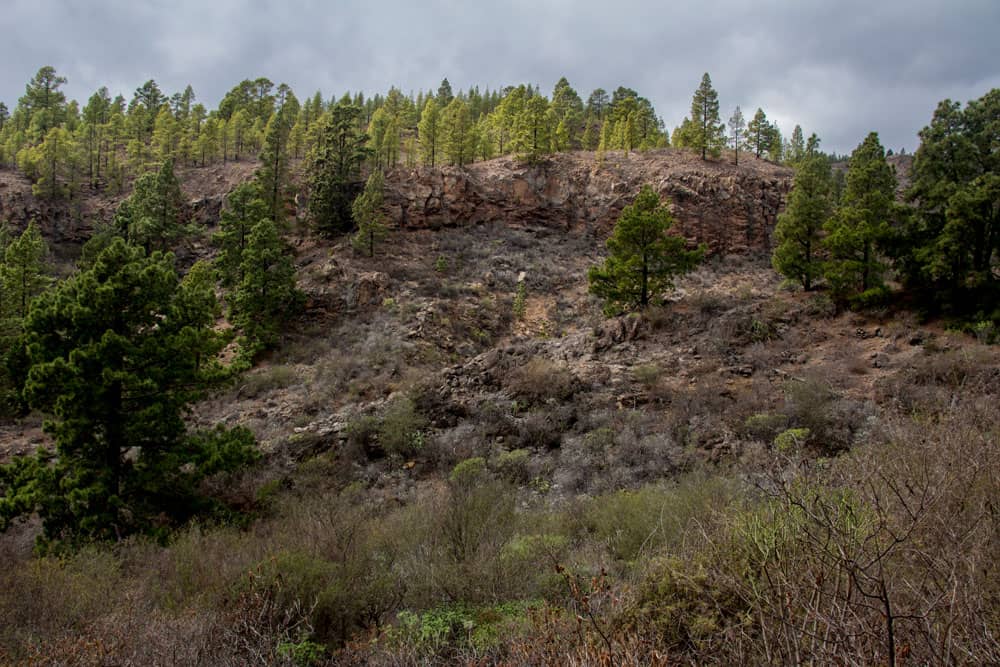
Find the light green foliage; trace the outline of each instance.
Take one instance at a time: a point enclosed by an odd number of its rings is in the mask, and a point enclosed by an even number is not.
[[[37,196],[50,199],[68,196],[72,193],[70,178],[71,167],[75,164],[77,146],[71,133],[62,127],[53,127],[44,136],[44,140],[36,146],[24,148],[18,154],[18,167],[33,180],[32,191]]]
[[[512,483],[519,484],[524,484],[529,480],[530,476],[529,466],[530,456],[530,451],[526,449],[514,449],[514,450],[501,453],[496,459],[495,466],[499,475]]]
[[[441,109],[437,101],[432,98],[428,100],[423,109],[418,127],[418,134],[421,159],[424,164],[434,167],[438,160],[441,141]]]
[[[22,121],[31,131],[34,140],[40,140],[52,129],[59,126],[65,119],[66,109],[66,96],[60,89],[68,80],[64,77],[58,76],[53,66],[43,66],[26,86],[25,95],[19,99],[17,112],[21,112],[24,117]]]
[[[270,220],[266,218],[254,224],[249,233],[241,265],[242,279],[237,286],[231,300],[231,317],[234,324],[241,328],[253,346],[268,347],[274,345],[287,318],[297,312],[304,299],[295,282],[295,270],[291,257],[291,250],[278,233],[277,226]]]
[[[164,105],[156,116],[152,137],[154,158],[161,162],[177,160],[178,156],[178,148],[180,143],[182,127],[168,107]]]
[[[511,147],[518,154],[521,159],[531,162],[537,161],[543,156],[551,152],[552,135],[555,129],[552,125],[553,117],[548,113],[549,109],[548,101],[542,96],[536,94],[527,99],[515,120],[512,138]]]
[[[583,520],[585,527],[601,541],[613,557],[625,563],[634,563],[640,556],[678,545],[682,542],[689,522],[698,520],[709,515],[711,509],[724,507],[736,496],[734,485],[722,478],[707,479],[700,476],[689,476],[674,484],[662,486],[647,486],[631,491],[620,491],[597,498],[587,504]]]
[[[288,92],[288,97],[277,112],[272,115],[266,126],[263,143],[263,149],[259,157],[261,165],[255,177],[260,185],[260,193],[267,206],[270,219],[280,226],[285,221],[287,200],[289,195],[289,136],[298,111],[298,104],[293,95]]]
[[[525,281],[519,281],[516,290],[512,306],[512,309],[515,319],[522,320],[525,316],[526,313],[527,289]]]
[[[884,266],[878,255],[877,245],[886,238],[895,210],[896,177],[893,168],[885,161],[885,154],[876,133],[871,133],[852,154],[847,175],[847,181],[840,208],[824,225],[827,235],[823,243],[831,255],[825,269],[825,276],[838,299],[846,299],[881,285],[881,276]]]
[[[460,97],[455,97],[442,112],[441,126],[442,142],[448,162],[460,167],[472,161],[475,155],[477,137],[473,129],[474,125],[466,102]]]
[[[32,221],[21,235],[7,244],[0,267],[0,321],[17,322],[13,329],[20,329],[20,323],[27,315],[31,300],[44,291],[51,281],[45,263],[45,259],[48,252],[47,246],[36,223]],[[3,326],[2,330],[9,330],[10,326]]]
[[[419,412],[411,399],[405,397],[394,400],[386,407],[378,426],[378,433],[379,443],[385,453],[392,456],[407,457],[417,454],[423,448],[423,430],[427,425],[426,420]]]
[[[606,301],[605,311],[608,315],[634,308],[644,308],[673,287],[673,277],[690,271],[702,259],[705,249],[686,250],[685,239],[666,233],[673,221],[670,211],[648,184],[642,188],[634,203],[624,209],[607,244],[609,256],[603,265],[592,267],[588,273],[591,292]]]
[[[367,135],[358,129],[362,110],[359,106],[337,103],[319,122],[316,144],[308,155],[306,168],[310,187],[309,214],[320,233],[329,234],[348,231],[352,226],[352,215],[351,206],[356,195],[361,166],[370,154]]]
[[[371,173],[362,192],[355,200],[352,205],[352,216],[357,226],[357,230],[351,241],[352,245],[357,251],[366,253],[369,257],[374,257],[376,243],[380,243],[386,238],[388,231],[382,212],[384,179],[382,172],[376,169]]]
[[[789,145],[789,151],[784,157],[787,162],[795,167],[806,155],[806,149],[803,131],[799,124],[794,126]]]
[[[784,431],[777,435],[774,440],[774,446],[780,452],[785,453],[789,453],[802,447],[811,437],[811,431],[807,428],[792,428]]]
[[[228,431],[221,429],[194,437],[187,435],[182,413],[221,372],[215,357],[224,339],[212,329],[214,310],[210,284],[202,280],[179,281],[170,255],[155,254],[147,258],[142,250],[117,239],[102,252],[91,268],[75,275],[38,298],[25,321],[30,367],[25,392],[31,406],[48,414],[45,427],[55,441],[58,458],[53,462],[45,450],[32,459],[20,459],[1,472],[0,528],[19,515],[36,511],[42,517],[46,540],[67,541],[119,538],[133,532],[157,532],[205,507],[196,490],[204,476],[245,464],[253,459],[252,436],[246,430]]]
[[[788,278],[798,281],[807,292],[812,288],[816,279],[822,275],[823,266],[820,254],[820,233],[832,212],[832,178],[829,163],[824,156],[814,153],[805,157],[797,164],[793,188],[789,196],[785,211],[778,218],[774,233],[776,245],[772,255],[772,264],[775,270]]]
[[[746,133],[746,121],[738,104],[728,122],[730,133],[730,144],[734,153],[734,164],[739,164],[739,153],[747,146]]]

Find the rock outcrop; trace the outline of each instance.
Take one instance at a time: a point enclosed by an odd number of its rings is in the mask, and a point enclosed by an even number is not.
[[[736,166],[724,161],[704,161],[686,151],[664,149],[642,153],[609,152],[599,164],[593,153],[581,152],[555,155],[537,164],[527,164],[508,157],[462,167],[395,169],[386,179],[386,208],[390,219],[402,228],[430,228],[500,221],[513,225],[538,225],[571,228],[585,227],[597,233],[610,229],[623,208],[631,202],[643,184],[650,184],[669,201],[676,220],[674,230],[694,242],[706,242],[713,253],[734,253],[769,249],[771,232],[792,183],[791,169],[751,158]]]

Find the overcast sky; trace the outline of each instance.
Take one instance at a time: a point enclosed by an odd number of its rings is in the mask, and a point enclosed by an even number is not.
[[[849,153],[870,130],[878,131],[886,148],[913,150],[939,99],[969,101],[1000,85],[1000,0],[656,0],[491,0],[286,0],[4,0],[0,8],[0,98],[12,109],[30,77],[44,64],[70,79],[65,92],[82,103],[101,85],[130,99],[134,89],[152,77],[168,95],[191,83],[199,101],[211,108],[241,79],[262,76],[291,85],[301,99],[320,89],[326,98],[348,91],[383,92],[392,84],[406,91],[435,88],[447,76],[456,90],[475,84],[492,88],[519,82],[539,84],[546,95],[564,74],[585,100],[591,89],[629,86],[650,99],[670,130],[688,113],[691,97],[704,71],[710,72],[725,119],[740,104],[748,118],[759,105],[788,134],[796,123],[821,137],[824,149]]]

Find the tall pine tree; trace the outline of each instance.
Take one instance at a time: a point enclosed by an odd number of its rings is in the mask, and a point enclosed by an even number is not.
[[[846,299],[882,285],[881,276],[884,265],[878,254],[878,245],[887,237],[890,222],[895,210],[896,175],[893,168],[886,162],[884,150],[876,133],[872,132],[853,152],[850,159],[845,188],[838,211],[825,225],[827,235],[823,243],[831,255],[824,272],[837,298]]]
[[[688,145],[701,153],[702,159],[707,159],[708,154],[718,158],[725,143],[725,125],[720,121],[718,96],[712,85],[710,75],[706,72],[703,76],[701,83],[693,96],[691,111],[691,134],[688,140]]]

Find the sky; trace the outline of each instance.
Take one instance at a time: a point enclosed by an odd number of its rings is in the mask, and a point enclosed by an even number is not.
[[[168,95],[192,84],[198,100],[211,109],[240,80],[262,76],[291,85],[301,100],[319,90],[327,99],[347,91],[384,92],[393,84],[405,92],[435,89],[446,76],[456,91],[474,85],[491,89],[518,83],[538,84],[547,96],[560,76],[565,76],[585,101],[594,88],[630,87],[651,100],[669,130],[682,122],[704,71],[710,74],[725,120],[739,104],[748,120],[759,106],[789,135],[795,123],[820,136],[824,150],[848,154],[870,131],[877,131],[885,148],[915,150],[918,131],[928,123],[938,102],[946,98],[966,102],[1000,86],[1000,0],[613,0],[285,0],[4,0],[0,10],[0,100],[12,108],[39,67],[50,65],[69,80],[63,90],[82,104],[101,85],[130,99],[134,90],[151,77]]]

